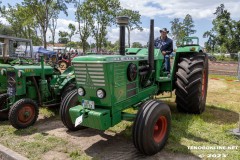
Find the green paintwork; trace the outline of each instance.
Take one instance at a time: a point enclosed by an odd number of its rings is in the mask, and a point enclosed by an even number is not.
[[[178,48],[176,52],[178,53],[189,52],[198,52],[203,51],[203,49],[199,44],[199,38],[197,37],[185,37],[182,42],[182,43]]]
[[[76,118],[83,115],[83,121],[81,125],[92,128],[103,130],[105,130],[115,125],[124,119],[127,120],[133,120],[135,115],[128,114],[121,111],[131,107],[139,107],[139,104],[157,94],[165,92],[172,92],[175,87],[174,80],[180,56],[193,53],[202,52],[202,49],[199,45],[199,41],[197,37],[186,37],[184,40],[191,43],[191,40],[196,40],[197,44],[186,45],[182,45],[177,49],[174,61],[172,66],[170,75],[167,75],[163,70],[163,62],[164,58],[159,49],[154,49],[154,55],[155,63],[154,72],[146,75],[144,80],[138,73],[135,80],[130,82],[127,76],[127,69],[130,63],[134,63],[137,67],[147,65],[148,57],[148,48],[130,48],[126,49],[126,52],[131,53],[135,53],[135,55],[127,54],[125,56],[119,55],[92,55],[77,57],[75,57],[72,61],[74,68],[74,73],[76,77],[77,87],[80,88],[80,87],[84,88],[86,95],[78,97],[79,101],[87,100],[94,101],[95,105],[95,109],[89,109],[85,108],[81,105],[78,105],[70,109],[69,111],[72,122],[75,123]],[[97,97],[97,89],[103,89],[107,95],[102,99]],[[152,80],[151,84],[145,87],[141,84],[147,84],[147,80]]]
[[[110,114],[110,110],[106,109],[97,108],[94,110],[84,110],[85,114],[83,115],[88,115],[84,117],[84,120],[82,124],[80,125],[85,126],[92,128],[101,130],[105,130],[111,127],[111,121]],[[79,115],[82,115],[83,107],[81,105],[70,108],[70,112],[74,113],[71,115],[71,119],[75,124],[75,119],[79,117]]]
[[[67,85],[74,82],[73,68],[68,68],[61,76],[61,73],[52,67],[48,65],[43,66],[39,64],[35,64],[33,65],[17,65],[11,66],[6,68],[6,73],[3,77],[7,78],[8,88],[14,88],[15,92],[9,96],[9,100],[4,109],[10,109],[13,104],[18,100],[24,98],[29,98],[34,100],[38,103],[40,103],[39,98],[43,103],[39,105],[46,106],[52,105],[59,104],[61,100],[61,95],[64,88]],[[32,77],[35,77],[38,89],[39,89],[40,97],[37,93],[37,89]],[[21,72],[21,76],[19,78],[19,72]],[[9,83],[14,82],[13,86]]]
[[[28,44],[28,47],[27,47],[30,53],[30,54],[27,55],[25,52],[25,57],[27,57],[29,62],[32,59],[28,59],[32,57],[32,42],[30,39],[26,39],[14,37],[4,35],[0,35],[0,72],[1,70],[1,69],[5,69],[13,65],[15,65],[15,63],[19,63],[19,61],[20,59],[24,61],[22,62],[26,62],[26,59],[16,58],[18,57],[15,53],[14,55],[13,43],[11,42],[24,43]],[[7,81],[6,77],[2,76],[0,76],[0,93],[5,93],[7,90]]]

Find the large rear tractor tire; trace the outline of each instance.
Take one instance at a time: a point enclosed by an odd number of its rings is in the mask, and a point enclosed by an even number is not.
[[[80,104],[79,99],[78,101],[78,96],[77,89],[74,89],[74,90],[66,94],[66,95],[63,99],[60,106],[60,113],[61,119],[64,125],[71,131],[75,131],[86,128],[87,127],[82,126],[78,125],[80,126],[75,127],[71,120],[70,116],[69,111],[70,108]]]
[[[14,103],[11,108],[8,115],[11,125],[17,129],[23,129],[32,126],[36,121],[38,117],[39,113],[39,108],[36,102],[30,99],[26,98],[25,99],[21,99]]]
[[[0,110],[4,109],[6,104],[7,104],[7,100],[8,96],[5,92],[4,94],[1,94],[0,97]],[[8,120],[8,111],[4,111],[0,112],[0,121],[3,121]]]
[[[178,70],[176,74],[177,79],[176,82],[176,97],[177,109],[181,112],[193,114],[201,114],[205,109],[207,92],[208,82],[208,57],[206,54],[202,53],[196,53],[198,54],[189,55],[189,57],[181,58],[181,59],[178,65]]]
[[[160,151],[164,147],[166,143],[170,133],[171,123],[171,112],[169,106],[164,103],[160,101],[153,100],[149,100],[142,105],[139,110],[136,118],[133,125],[132,135],[133,137],[133,142],[136,148],[142,153],[146,155],[151,155],[155,154]]]

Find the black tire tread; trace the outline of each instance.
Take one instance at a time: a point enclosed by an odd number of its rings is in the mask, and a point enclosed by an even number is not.
[[[81,126],[80,125],[76,127],[72,123],[70,119],[68,119],[67,115],[69,111],[68,111],[71,106],[71,104],[69,104],[74,97],[75,96],[77,96],[77,89],[75,89],[66,94],[66,96],[64,97],[60,106],[60,112],[59,110],[61,118],[61,119],[66,128],[71,131],[75,131],[86,128],[87,127]]]
[[[25,99],[21,99],[16,102],[12,105],[10,110],[8,116],[10,123],[14,128],[19,129],[23,129],[33,125],[36,121],[38,117],[39,113],[39,108],[37,104],[34,100],[27,98],[23,98]],[[24,103],[31,104],[35,107],[35,114],[34,118],[31,122],[26,125],[22,125],[18,123],[18,113],[19,107],[22,107],[20,106],[24,104]]]
[[[169,108],[167,105],[160,101],[153,100],[149,100],[142,104],[138,111],[137,116],[134,122],[132,132],[134,146],[142,153],[147,155],[151,155],[155,154],[161,150],[164,147],[169,135],[170,131],[171,118],[171,113]],[[150,137],[152,138],[146,138],[146,132],[148,135],[147,137],[149,137],[150,133],[148,128],[152,123],[154,119],[150,119],[155,116],[159,116],[159,112],[161,114],[162,111],[167,113],[169,117],[168,120],[168,126],[166,135],[164,139],[161,143],[155,145],[155,141],[154,143],[151,135]]]
[[[208,58],[206,54],[202,53],[197,53],[195,54],[190,55],[187,57],[181,58],[181,59],[178,65],[178,70],[176,74],[177,79],[176,82],[176,92],[175,90],[177,107],[180,112],[190,113],[194,114],[198,114],[202,113],[205,109],[206,97],[202,99],[203,98],[199,98],[201,91],[200,89],[199,89],[202,84],[202,76],[205,69],[207,73],[207,77],[208,75]],[[206,83],[208,83],[208,80],[206,80]],[[205,97],[207,94],[206,92]]]

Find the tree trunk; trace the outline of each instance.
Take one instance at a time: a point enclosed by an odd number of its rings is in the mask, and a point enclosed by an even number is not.
[[[47,44],[46,37],[46,33],[47,32],[43,31],[43,45],[46,50],[47,48]]]

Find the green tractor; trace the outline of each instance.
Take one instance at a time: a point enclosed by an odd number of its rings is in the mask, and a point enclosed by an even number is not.
[[[164,71],[164,58],[159,49],[154,49],[154,20],[151,20],[150,27],[149,49],[132,50],[137,54],[125,54],[125,27],[128,23],[128,17],[120,17],[117,19],[120,26],[120,55],[110,55],[106,56],[96,55],[78,57],[74,58],[72,62],[76,78],[77,89],[70,92],[63,98],[60,108],[61,119],[64,125],[70,130],[74,131],[88,127],[100,130],[105,130],[117,124],[123,120],[134,121],[132,131],[133,142],[136,148],[145,155],[152,155],[160,151],[166,143],[169,136],[171,125],[171,112],[168,105],[154,97],[165,92],[171,92],[175,90],[177,106],[178,110],[186,113],[199,114],[203,112],[205,107],[206,101],[208,78],[208,62],[207,57],[198,44],[190,45],[184,44],[177,50],[170,74]],[[138,110],[136,114],[128,113],[130,107]]]
[[[60,105],[61,99],[64,95],[70,91],[75,88],[75,77],[73,74],[73,67],[70,67],[62,73],[56,67],[57,65],[52,66],[44,64],[44,59],[41,54],[41,62],[39,63],[35,62],[24,57],[18,58],[12,61],[9,65],[4,68],[1,68],[1,78],[5,78],[6,88],[6,92],[0,94],[0,120],[9,120],[13,127],[20,129],[28,127],[34,124],[38,117],[39,111],[39,106],[49,107],[58,106]]]
[[[21,60],[23,60],[27,58],[32,58],[32,41],[29,39],[18,38],[4,35],[0,35],[0,70],[4,68],[6,68],[12,65],[14,65],[14,63],[18,63]],[[3,93],[5,93],[7,89],[7,82],[6,77],[2,76],[0,76],[0,94]],[[11,62],[16,61],[13,63]]]

